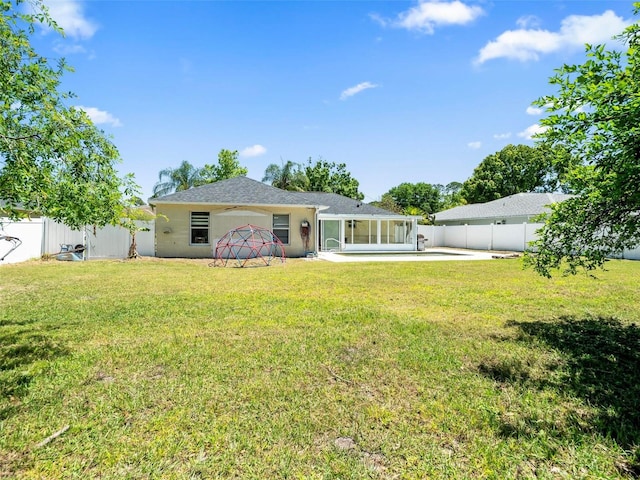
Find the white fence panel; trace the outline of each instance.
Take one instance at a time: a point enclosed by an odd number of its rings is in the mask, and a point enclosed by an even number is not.
[[[49,219],[45,219],[44,226],[44,235],[43,254],[54,254],[61,251],[61,245],[74,245],[84,244],[83,233],[81,230],[73,230],[63,224],[61,224]]]
[[[442,246],[447,246],[457,248],[466,248],[467,243],[466,236],[466,226],[446,226],[444,232],[444,245]]]
[[[155,221],[145,222],[140,221],[136,224],[141,228],[147,228],[149,231],[141,231],[137,232],[136,237],[137,249],[139,254],[143,256],[155,256]]]
[[[1,232],[8,236],[19,238],[22,243],[1,262],[3,264],[22,262],[34,258],[40,258],[41,254],[43,234],[43,220],[39,218],[30,219],[26,219],[16,222],[12,222],[7,219],[0,219],[2,226]],[[13,247],[12,243],[4,240],[0,240],[0,259]]]
[[[524,236],[525,234],[525,239],[526,247],[528,248],[531,242],[538,239],[537,231],[545,225],[541,223],[524,224],[525,231]]]
[[[107,226],[96,230],[95,236],[92,227],[87,227],[86,231],[80,230],[74,230],[64,225],[45,218],[37,218],[15,222],[0,217],[2,228],[0,232],[10,236],[19,238],[23,243],[6,257],[1,263],[16,263],[35,258],[39,258],[44,254],[55,254],[61,251],[63,245],[84,245],[86,240],[87,254],[89,259],[102,258],[127,258],[131,238],[129,232],[121,227]],[[139,254],[145,256],[155,256],[155,222],[137,222],[140,228],[148,228],[148,231],[137,231],[136,240]],[[0,259],[12,248],[12,243],[0,239]]]
[[[45,224],[45,253],[51,254],[59,252],[63,244],[79,245],[84,243],[86,238],[87,255],[89,259],[106,258],[127,258],[131,238],[129,233],[126,229],[109,225],[98,229],[94,232],[93,227],[86,227],[86,237],[83,231],[73,230],[62,224],[48,220]],[[149,228],[149,231],[143,231],[137,232],[136,241],[140,255],[155,256],[155,239],[154,222],[138,222],[140,227]]]
[[[418,226],[418,232],[425,235],[425,247],[441,247],[464,248],[484,250],[523,251],[527,249],[530,243],[538,238],[537,231],[544,226],[540,223],[524,223],[522,224],[492,225],[433,226]],[[640,247],[625,251],[621,257],[627,259],[640,260]]]
[[[467,249],[488,250],[492,249],[493,233],[492,225],[468,225],[466,232],[466,237]]]
[[[123,228],[109,225],[95,230],[95,235],[92,227],[87,228],[86,238],[88,249],[88,255],[89,259],[102,258],[126,258],[128,253],[129,245],[129,232]]]
[[[525,231],[524,224],[515,224],[513,225],[494,225],[493,250],[519,251],[523,251],[526,247]]]
[[[418,225],[417,229],[417,233],[424,236],[424,241],[425,247],[429,248],[438,246],[442,246],[444,238],[444,230],[438,227],[431,225]]]

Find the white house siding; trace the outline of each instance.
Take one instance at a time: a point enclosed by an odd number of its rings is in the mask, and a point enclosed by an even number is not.
[[[23,243],[15,250],[7,255],[7,256],[0,264],[5,264],[22,262],[31,259],[41,257],[44,219],[40,218],[26,219],[15,222],[10,221],[6,218],[0,218],[0,222],[2,225],[0,232],[6,235],[19,238]],[[11,243],[4,240],[0,240],[0,259],[13,247]]]

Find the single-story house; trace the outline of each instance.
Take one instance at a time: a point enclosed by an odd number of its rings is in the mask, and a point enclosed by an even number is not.
[[[546,193],[519,193],[496,200],[484,203],[472,204],[455,207],[435,214],[435,224],[448,226],[459,225],[519,224],[534,222],[537,216],[550,211],[549,204],[561,202],[573,196],[568,194]]]
[[[406,216],[372,206],[357,200],[331,193],[311,192],[290,192],[241,176],[189,189],[149,200],[158,215],[156,219],[156,257],[211,258],[219,239],[232,229],[249,224],[269,229],[283,242],[288,257],[298,257],[321,251],[417,251],[417,216]]]

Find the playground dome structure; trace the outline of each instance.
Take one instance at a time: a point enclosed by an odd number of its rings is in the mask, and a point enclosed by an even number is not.
[[[243,267],[250,263],[253,267],[255,264],[269,266],[274,259],[280,259],[281,263],[285,263],[285,249],[283,244],[273,232],[263,227],[248,224],[228,231],[217,243],[214,252],[214,262],[209,265],[218,266],[227,266],[231,261],[235,266]]]

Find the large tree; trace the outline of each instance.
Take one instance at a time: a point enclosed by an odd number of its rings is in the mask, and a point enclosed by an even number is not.
[[[202,169],[196,167],[187,161],[182,161],[180,165],[176,168],[168,168],[164,169],[159,172],[159,181],[153,186],[153,197],[160,197],[174,192],[181,191],[197,186],[202,185]]]
[[[246,176],[248,172],[247,168],[242,166],[238,159],[238,152],[225,149],[221,149],[218,155],[218,160],[217,164],[205,164],[200,173],[201,178],[200,180],[201,184],[211,183],[240,176]]]
[[[405,182],[391,189],[384,195],[389,195],[398,206],[407,214],[416,214],[429,215],[439,211],[442,207],[442,203],[440,191],[438,187],[424,182],[412,183]]]
[[[0,0],[0,7],[0,180],[0,198],[3,210],[16,219],[28,211],[41,214],[76,228],[89,224],[100,226],[117,223],[122,211],[122,191],[133,185],[132,177],[119,178],[115,165],[120,159],[116,148],[101,131],[96,128],[84,111],[68,105],[71,94],[59,92],[62,75],[70,69],[62,59],[55,63],[37,53],[31,45],[29,39],[38,24],[46,24],[62,35],[62,30],[53,22],[41,0],[30,1],[32,13],[25,13],[19,0],[12,1]]]
[[[463,184],[454,180],[446,185],[438,184],[434,186],[440,191],[441,203],[441,210],[447,209],[466,204],[466,200],[463,198],[462,193]]]
[[[561,190],[565,191],[569,187],[564,183],[564,176],[571,158],[566,151],[560,148],[551,148],[544,146],[508,145],[498,152],[488,156],[476,167],[471,177],[463,183],[460,193],[467,203],[482,203],[494,200],[518,193],[527,192],[551,192]]]
[[[536,104],[547,109],[549,116],[540,122],[546,129],[540,138],[544,145],[559,146],[571,152],[581,162],[571,173],[578,196],[554,206],[526,260],[542,275],[549,276],[554,269],[561,269],[568,274],[583,269],[587,271],[602,267],[608,256],[619,254],[625,249],[635,247],[640,243],[640,126],[640,26],[636,23],[626,29],[618,38],[624,42],[626,50],[618,51],[600,46],[587,46],[586,52],[587,60],[582,65],[564,65],[549,81],[558,88],[558,94],[541,97]],[[640,2],[633,5],[635,14],[639,14]]]
[[[346,169],[346,164],[342,163],[329,162],[321,158],[313,163],[310,157],[305,168],[305,173],[309,181],[308,191],[335,193],[358,200],[364,199],[364,195],[359,190],[359,183]]]
[[[276,164],[270,164],[266,169],[262,181],[270,183],[273,186],[284,190],[295,191],[307,191],[309,188],[309,181],[305,173],[300,165],[292,161],[288,161],[280,165]]]
[[[370,202],[371,205],[390,211],[397,213],[402,213],[402,208],[397,204],[392,196],[387,192],[381,196],[380,200]]]

